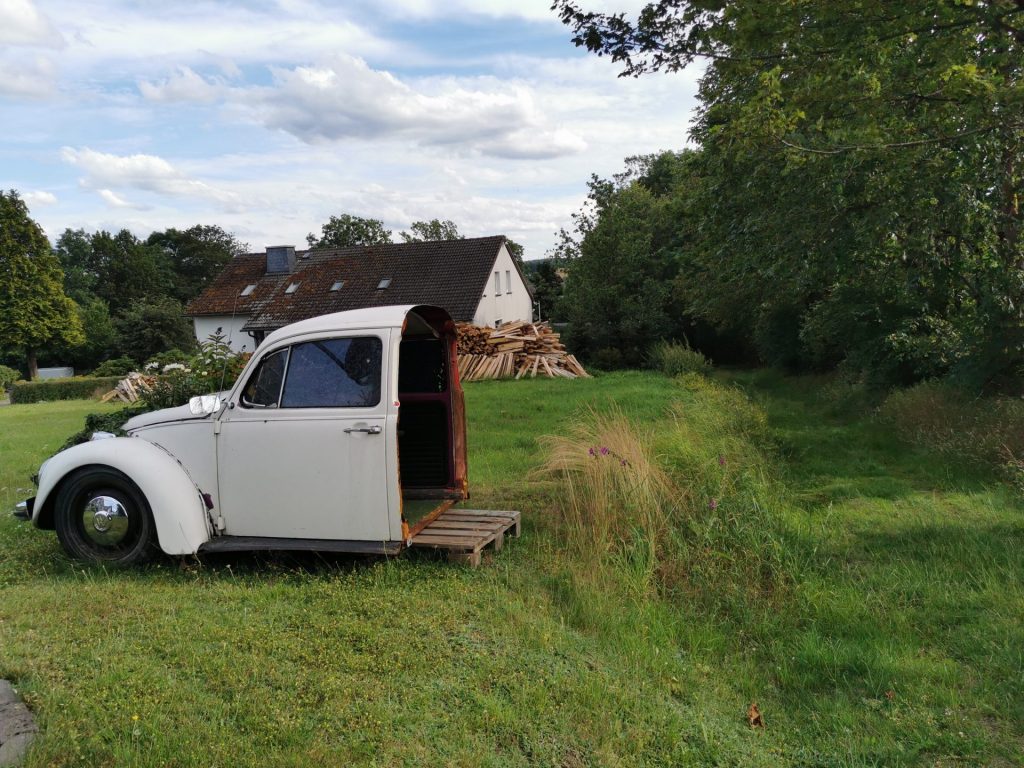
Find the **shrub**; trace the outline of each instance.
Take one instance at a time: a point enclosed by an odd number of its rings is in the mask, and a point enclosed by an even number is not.
[[[193,355],[178,349],[173,349],[151,356],[146,362],[143,368],[146,372],[158,373],[162,372],[165,366],[174,364],[187,365]]]
[[[130,357],[123,356],[105,361],[99,364],[92,373],[93,376],[112,376],[123,377],[133,371],[139,370],[138,364]]]
[[[703,354],[690,348],[688,344],[670,341],[661,341],[652,348],[649,358],[652,366],[669,376],[675,376],[686,373],[708,374],[711,370],[711,364]]]
[[[18,382],[12,387],[10,398],[12,403],[21,404],[48,401],[97,398],[117,386],[120,377],[114,377],[81,377],[48,381]]]
[[[902,439],[912,443],[920,444],[951,457],[994,468],[1001,468],[1024,456],[1024,400],[1007,398],[973,396],[968,392],[948,384],[936,382],[925,382],[908,389],[895,392],[886,399],[879,410],[880,417],[894,426]]]
[[[21,378],[19,371],[4,365],[0,365],[0,393],[2,393],[9,389],[13,384]]]
[[[214,335],[200,346],[200,351],[187,362],[187,367],[169,369],[161,376],[152,389],[144,398],[146,405],[151,409],[172,407],[184,404],[192,397],[222,390],[232,386],[250,357],[249,353],[236,353],[225,343],[222,336]]]
[[[608,347],[599,349],[587,356],[587,362],[589,366],[602,371],[611,371],[623,368],[625,365],[622,353],[619,349]]]
[[[83,429],[69,437],[59,450],[64,450],[80,443],[88,442],[94,432],[99,431],[109,432],[122,437],[125,433],[121,428],[129,419],[148,410],[147,406],[133,405],[111,413],[91,414],[87,415]]]

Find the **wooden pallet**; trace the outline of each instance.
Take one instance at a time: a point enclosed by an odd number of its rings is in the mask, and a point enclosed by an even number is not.
[[[506,534],[517,538],[520,534],[520,513],[516,511],[502,511],[447,509],[411,538],[410,547],[445,551],[451,561],[466,563],[475,567],[480,565],[482,550],[491,544],[496,552],[502,549]]]

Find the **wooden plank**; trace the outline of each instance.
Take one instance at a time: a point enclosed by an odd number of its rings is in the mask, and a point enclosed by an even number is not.
[[[484,521],[484,522],[464,520],[456,520],[438,519],[433,521],[422,530],[449,529],[453,529],[473,531],[490,531],[495,529],[496,524]]]
[[[517,521],[516,518],[508,517],[488,517],[484,518],[467,516],[456,516],[445,516],[444,519],[451,522],[457,522],[465,524],[484,523],[494,526],[500,526]]]

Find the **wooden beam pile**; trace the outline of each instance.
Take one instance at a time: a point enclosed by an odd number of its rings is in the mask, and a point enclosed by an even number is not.
[[[153,385],[156,381],[155,377],[147,376],[137,372],[131,372],[123,379],[119,381],[115,388],[101,398],[101,402],[108,402],[116,398],[122,402],[131,403],[136,403],[144,393],[151,391]]]
[[[516,321],[506,323],[495,329],[477,327],[469,324],[459,324],[458,357],[460,376],[463,381],[544,376],[551,378],[568,378],[589,377],[574,355],[568,354],[557,333],[551,329],[547,322],[535,323]]]

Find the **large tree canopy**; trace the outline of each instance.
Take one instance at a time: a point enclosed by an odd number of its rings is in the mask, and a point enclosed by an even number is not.
[[[451,220],[440,220],[435,218],[429,221],[416,221],[411,224],[409,232],[403,231],[399,233],[403,243],[415,242],[438,241],[462,239],[465,237],[460,234],[457,225]]]
[[[563,19],[574,28],[576,43],[621,62],[626,75],[678,69],[698,59],[708,63],[700,85],[701,106],[693,134],[702,149],[702,182],[692,188],[692,208],[701,220],[691,258],[678,286],[691,312],[754,334],[768,359],[799,358],[805,364],[830,365],[840,361],[882,373],[889,381],[958,371],[982,382],[1010,372],[1024,360],[1024,254],[1020,235],[1024,128],[1024,2],[942,0],[923,3],[859,2],[856,7],[824,0],[766,3],[757,0],[665,1],[648,5],[636,18],[586,13],[570,2],[555,3]],[[799,349],[778,344],[787,335]]]
[[[0,192],[0,347],[20,350],[26,355],[30,379],[37,375],[36,354],[41,347],[57,344],[78,344],[83,340],[80,320],[75,303],[64,294],[61,264],[51,250],[49,242],[39,225],[29,217],[27,207],[14,190],[7,193]]]
[[[310,248],[318,248],[378,245],[391,243],[391,231],[386,229],[382,221],[370,218],[364,218],[342,213],[340,216],[330,216],[329,220],[322,227],[322,234],[318,237],[313,233],[308,234],[306,239]]]

